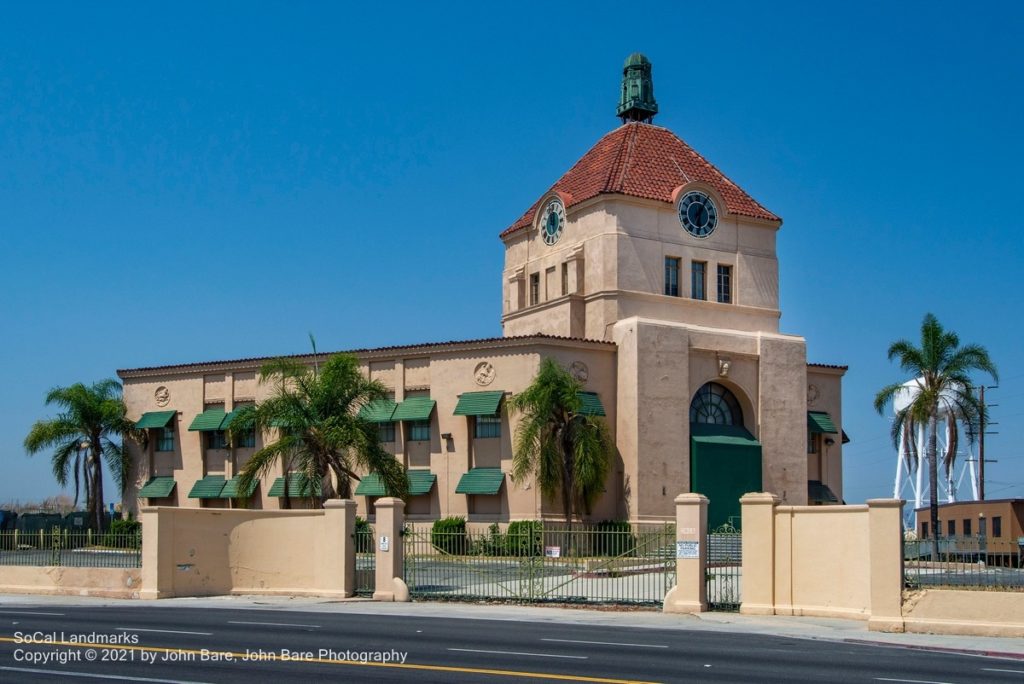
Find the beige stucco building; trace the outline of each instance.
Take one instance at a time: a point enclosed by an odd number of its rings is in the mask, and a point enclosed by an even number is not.
[[[392,390],[396,411],[380,417],[382,442],[409,468],[412,490],[407,509],[414,520],[461,514],[478,523],[558,515],[558,505],[542,501],[532,484],[515,485],[508,477],[516,418],[509,415],[502,399],[527,387],[544,356],[556,358],[584,383],[592,410],[605,413],[619,453],[593,519],[672,519],[676,494],[696,490],[712,498],[711,525],[736,519],[739,496],[748,491],[771,491],[791,505],[842,501],[842,366],[808,364],[804,338],[781,332],[776,238],[783,223],[673,133],[650,122],[656,109],[647,59],[635,54],[625,64],[619,115],[624,123],[603,137],[500,236],[504,249],[502,337],[354,351],[366,373]],[[130,415],[154,433],[146,452],[136,451],[138,490],[129,493],[128,502],[186,506],[238,506],[231,480],[266,436],[227,449],[216,430],[235,407],[264,398],[256,374],[263,358],[119,370]],[[278,509],[282,493],[278,475],[261,482],[243,505]],[[360,511],[367,513],[376,490],[370,477],[357,488]]]

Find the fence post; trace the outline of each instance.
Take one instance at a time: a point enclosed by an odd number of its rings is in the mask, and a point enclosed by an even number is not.
[[[766,615],[774,614],[775,593],[775,530],[774,513],[780,499],[771,493],[748,493],[741,497],[742,555],[741,603],[740,610],[741,614]]]
[[[142,508],[139,519],[142,527],[142,545],[141,584],[139,599],[156,599],[174,596],[174,575],[175,566],[173,556],[173,510],[161,515],[161,507]]]
[[[379,601],[409,601],[409,592],[404,580],[404,538],[402,533],[404,525],[404,503],[400,498],[384,497],[376,501],[375,506],[376,519],[375,528],[375,588],[373,599]]]
[[[675,497],[676,513],[676,584],[665,597],[662,611],[672,613],[698,613],[707,610],[707,582],[706,578],[707,558],[707,513],[708,499],[701,494],[685,493]]]
[[[872,631],[904,632],[904,624],[902,612],[903,562],[902,535],[902,515],[903,501],[892,499],[872,499],[867,501],[869,522],[870,586],[870,616],[867,628]]]
[[[350,499],[330,499],[324,502],[324,515],[325,533],[323,538],[327,540],[321,560],[320,577],[320,590],[326,595],[346,598],[354,595],[356,566],[355,518],[357,503]]]

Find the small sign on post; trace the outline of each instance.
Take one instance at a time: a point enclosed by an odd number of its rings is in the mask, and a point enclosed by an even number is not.
[[[545,546],[545,556],[551,558],[559,558],[561,555],[561,550],[560,546]]]
[[[676,541],[676,559],[698,559],[700,543],[699,541]]]
[[[390,540],[388,536],[382,535],[379,539],[379,550],[383,552],[388,552],[390,549]]]

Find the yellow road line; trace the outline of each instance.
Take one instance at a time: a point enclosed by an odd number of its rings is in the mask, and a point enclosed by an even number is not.
[[[213,658],[236,658],[243,662],[274,661],[360,666],[487,675],[510,677],[533,678],[602,684],[658,684],[653,682],[549,673],[436,665],[420,664],[386,663],[365,662],[335,659],[298,657],[283,659],[272,653],[260,653],[258,657],[247,656],[247,654],[229,651],[221,651],[134,645],[89,644],[76,642],[55,641],[40,643],[29,643],[10,637],[0,637],[0,642],[13,643],[30,647],[62,646],[76,648],[139,651],[173,654],[202,655]]]

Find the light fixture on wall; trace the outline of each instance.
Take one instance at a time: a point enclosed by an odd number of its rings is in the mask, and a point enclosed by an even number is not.
[[[452,433],[448,432],[450,433],[442,433],[441,435],[442,439],[449,440],[453,439],[452,438]]]
[[[824,442],[826,446],[830,446],[834,445],[835,441],[832,437],[828,437],[826,438],[825,438]]]

